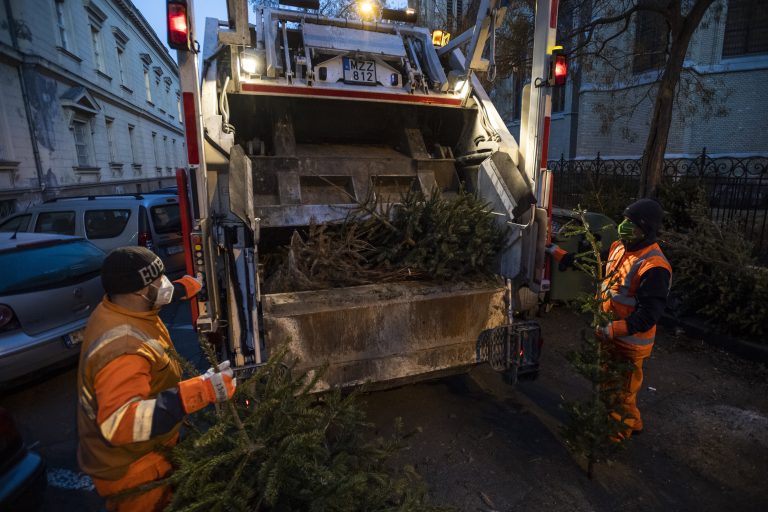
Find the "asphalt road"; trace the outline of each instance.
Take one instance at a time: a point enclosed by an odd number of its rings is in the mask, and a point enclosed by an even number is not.
[[[574,400],[588,393],[587,383],[573,373],[564,355],[575,346],[582,319],[561,307],[541,320],[545,343],[540,379],[511,388],[485,366],[466,374],[369,394],[364,397],[369,417],[385,435],[399,416],[407,428],[421,431],[410,439],[411,447],[399,455],[397,463],[413,464],[428,484],[433,501],[464,511],[677,511],[768,511],[768,488],[763,481],[768,469],[768,374],[765,367],[734,358],[691,339],[661,332],[652,358],[646,363],[646,377],[640,399],[647,431],[632,442],[612,463],[598,465],[593,481],[584,476],[583,462],[566,451],[557,432],[564,418],[560,406],[563,399]],[[27,440],[36,443],[48,462],[50,472],[45,511],[98,511],[103,504],[76,466],[75,392],[76,374],[72,368],[0,397],[0,405],[14,412]],[[180,352],[204,368],[186,308],[176,307],[162,312]]]

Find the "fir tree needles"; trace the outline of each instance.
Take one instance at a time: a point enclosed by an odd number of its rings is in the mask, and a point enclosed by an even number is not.
[[[276,268],[269,269],[265,288],[268,293],[311,290],[414,279],[449,280],[491,276],[494,259],[503,245],[504,233],[490,212],[488,205],[461,189],[456,196],[449,199],[436,192],[426,196],[420,192],[411,192],[403,196],[398,204],[388,204],[369,198],[352,211],[343,223],[336,225],[311,225],[303,235],[295,232],[284,256]]]
[[[578,303],[581,311],[590,315],[590,329],[582,332],[582,344],[579,350],[569,354],[569,359],[578,373],[590,381],[591,391],[587,399],[563,404],[570,421],[561,430],[568,448],[586,458],[588,476],[592,478],[595,463],[603,461],[623,445],[626,438],[621,434],[629,428],[623,423],[627,416],[621,401],[622,391],[622,381],[633,366],[614,355],[609,343],[596,334],[596,329],[607,324],[613,319],[610,313],[603,311],[603,304],[608,298],[602,291],[602,285],[612,282],[615,276],[605,274],[601,242],[594,236],[586,219],[586,211],[576,209],[580,224],[570,224],[565,229],[564,236],[583,236],[589,244],[590,249],[575,256],[575,265],[592,278],[593,291],[579,295]]]
[[[422,511],[437,510],[426,502],[426,487],[412,467],[398,468],[388,462],[391,456],[404,447],[404,436],[398,423],[395,436],[388,439],[372,439],[372,427],[357,404],[358,392],[344,396],[337,390],[320,395],[309,393],[320,376],[293,375],[284,364],[285,351],[273,358],[245,382],[240,384],[232,401],[234,414],[223,408],[220,413],[210,412],[199,413],[191,417],[194,427],[170,455],[175,468],[169,480],[175,490],[168,511]]]

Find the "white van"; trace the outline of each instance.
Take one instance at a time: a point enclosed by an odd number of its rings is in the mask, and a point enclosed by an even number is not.
[[[174,276],[184,272],[185,267],[178,196],[171,193],[145,193],[137,194],[56,198],[30,208],[24,212],[14,214],[0,221],[0,232],[32,232],[82,236],[107,253],[112,249],[120,246],[139,245],[149,248],[159,255],[165,264],[167,273]]]

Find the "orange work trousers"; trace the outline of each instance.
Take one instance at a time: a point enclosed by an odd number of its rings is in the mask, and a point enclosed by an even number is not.
[[[622,382],[620,401],[628,418],[624,417],[624,423],[629,429],[623,434],[628,437],[633,431],[637,432],[643,430],[643,424],[640,412],[637,406],[637,395],[642,386],[643,378],[643,361],[652,355],[653,343],[643,346],[629,344],[615,338],[610,340],[615,356],[632,364],[634,368],[626,374]],[[620,419],[620,415],[613,413],[615,419]]]
[[[172,467],[166,458],[158,453],[152,452],[130,465],[126,474],[118,480],[106,480],[93,478],[94,485],[99,495],[106,499],[106,509],[111,512],[162,512],[171,500],[171,490],[169,486],[158,487],[141,494],[115,498],[114,495],[132,488],[163,478],[171,471]]]

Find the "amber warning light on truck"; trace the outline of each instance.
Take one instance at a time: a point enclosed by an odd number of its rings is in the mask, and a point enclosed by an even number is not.
[[[187,12],[187,2],[182,0],[172,0],[167,3],[167,21],[168,43],[172,49],[181,50],[189,50],[189,28]]]

